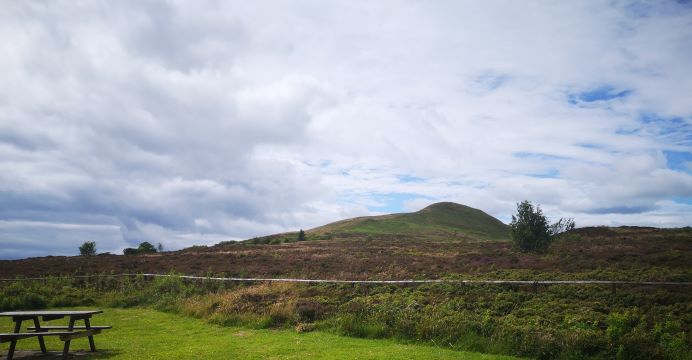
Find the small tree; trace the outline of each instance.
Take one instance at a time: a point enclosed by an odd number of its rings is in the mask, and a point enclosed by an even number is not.
[[[573,230],[575,227],[575,221],[571,218],[560,218],[558,221],[550,225],[550,232],[552,237],[555,237],[560,234],[566,232]]]
[[[538,251],[547,249],[554,238],[560,233],[574,229],[575,223],[573,219],[561,219],[550,225],[548,220],[538,205],[534,208],[530,201],[525,200],[517,204],[517,214],[512,216],[512,222],[510,223],[512,238],[516,247],[523,251]]]
[[[158,253],[159,252],[163,252],[164,248],[161,242],[159,242],[157,246]]]
[[[304,231],[301,228],[300,231],[299,230],[297,241],[304,241],[306,240],[306,236]]]
[[[517,205],[517,214],[512,216],[511,228],[512,238],[516,247],[523,251],[528,251],[543,250],[549,246],[551,235],[549,229],[549,225],[547,220],[539,206],[534,207],[529,201],[525,200]]]
[[[86,241],[88,242],[84,242],[80,247],[79,245],[79,251],[81,256],[91,256],[96,255],[96,243],[92,241]]]
[[[138,249],[137,249],[139,253],[156,253],[157,251],[157,249],[150,243],[145,241],[145,242],[140,243]]]

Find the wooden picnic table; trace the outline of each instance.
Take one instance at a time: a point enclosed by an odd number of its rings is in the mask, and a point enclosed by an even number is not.
[[[0,334],[0,342],[10,342],[10,346],[6,360],[11,360],[13,356],[17,341],[26,338],[37,337],[41,351],[46,354],[47,350],[44,341],[44,337],[53,336],[59,336],[64,343],[63,352],[63,359],[67,359],[71,340],[83,337],[88,337],[91,351],[96,351],[93,335],[100,333],[102,330],[111,328],[111,326],[92,326],[89,319],[96,314],[102,313],[101,310],[42,310],[38,311],[19,311],[1,312],[0,317],[11,317],[15,324],[13,333],[6,333]],[[69,325],[65,326],[43,326],[39,320],[48,321],[66,318],[69,317]],[[21,326],[23,321],[32,321],[34,325],[28,327],[26,332],[21,332]],[[80,320],[84,322],[84,326],[75,326],[75,322]]]

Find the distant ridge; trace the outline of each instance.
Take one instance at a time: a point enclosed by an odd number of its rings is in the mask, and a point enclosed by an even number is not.
[[[414,213],[404,213],[361,217],[339,221],[315,228],[308,231],[307,233],[318,237],[327,234],[337,236],[347,234],[385,235],[418,235],[445,236],[462,236],[490,240],[509,239],[509,227],[497,219],[478,209],[452,202],[438,202]]]

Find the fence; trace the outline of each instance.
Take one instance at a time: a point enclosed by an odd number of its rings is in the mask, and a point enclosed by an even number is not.
[[[174,277],[192,280],[206,280],[236,282],[280,282],[305,283],[350,284],[388,284],[395,285],[432,284],[457,284],[461,285],[482,284],[509,285],[532,285],[535,292],[539,285],[609,285],[614,293],[618,285],[641,286],[691,286],[692,282],[676,282],[666,281],[662,282],[650,281],[619,281],[597,280],[473,280],[451,279],[405,280],[349,280],[327,279],[306,279],[284,278],[247,278],[225,277],[212,277],[166,274],[157,274],[143,273],[141,274],[106,274],[80,275],[56,277],[47,277],[0,279],[0,281],[31,281],[53,279],[70,279],[104,277]]]

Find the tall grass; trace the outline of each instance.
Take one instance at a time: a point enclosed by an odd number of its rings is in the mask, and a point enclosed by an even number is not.
[[[185,280],[177,277],[146,278],[136,277],[65,280],[48,278],[42,281],[19,281],[0,284],[0,310],[10,310],[83,305],[115,307],[145,306],[204,319],[220,325],[241,325],[257,328],[295,328],[299,331],[319,330],[363,338],[396,338],[400,340],[434,344],[450,348],[533,357],[541,359],[690,359],[691,350],[690,325],[692,321],[692,294],[685,289],[639,288],[620,289],[615,295],[607,288],[596,286],[549,286],[534,294],[529,287],[484,285],[466,286],[442,284],[413,287],[318,284],[311,285],[283,283],[240,284],[212,281]]]

